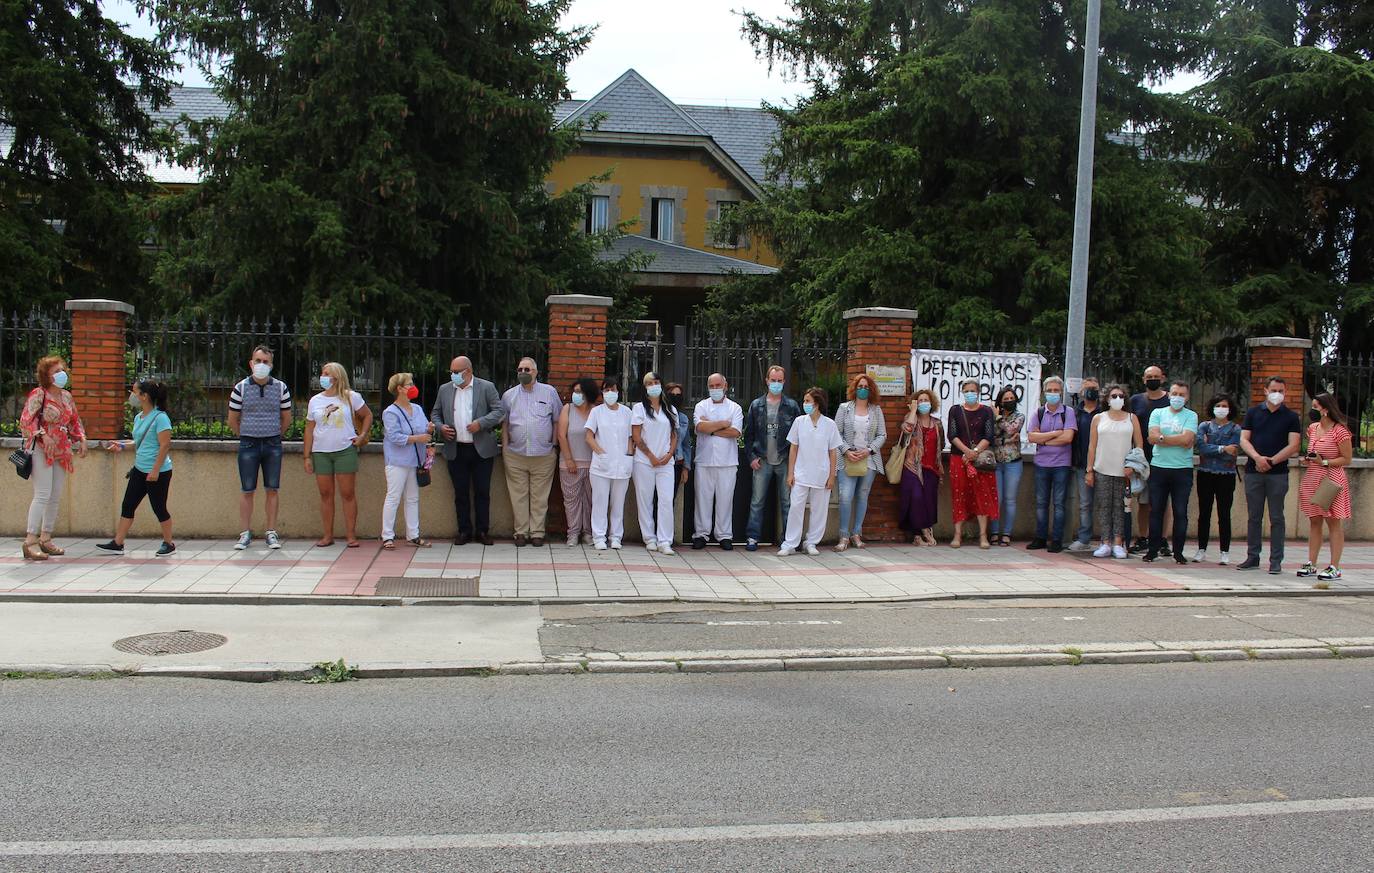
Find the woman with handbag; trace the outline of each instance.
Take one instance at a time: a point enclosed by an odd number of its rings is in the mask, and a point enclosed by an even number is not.
[[[383,411],[384,440],[383,444],[387,490],[382,513],[382,550],[395,550],[395,520],[398,506],[404,501],[407,543],[417,548],[429,548],[431,543],[420,536],[419,517],[419,488],[428,484],[429,470],[434,454],[433,447],[429,446],[434,426],[420,406],[414,403],[419,394],[411,373],[397,373],[388,380],[388,391],[395,401]],[[419,448],[426,445],[424,452]]]
[[[134,451],[134,461],[126,475],[127,483],[115,534],[111,541],[96,546],[103,551],[123,555],[125,540],[133,524],[135,511],[146,497],[161,527],[162,541],[155,555],[163,558],[177,551],[172,538],[172,520],[167,504],[172,474],[170,451],[172,427],[168,410],[168,393],[166,385],[150,379],[137,382],[131,389],[128,404],[141,410],[134,416],[130,446]],[[124,441],[114,440],[107,444],[107,451],[122,452],[126,447]]]
[[[858,550],[864,547],[861,536],[868,498],[875,477],[883,472],[881,450],[887,438],[884,416],[877,400],[878,395],[876,384],[864,373],[851,378],[848,388],[848,400],[837,409],[834,421],[842,440],[840,469],[837,475],[837,486],[839,494],[839,539],[834,551],[843,552],[851,545]]]
[[[359,449],[366,444],[372,423],[372,414],[360,393],[351,390],[347,371],[340,363],[332,362],[323,365],[319,377],[321,392],[310,398],[303,440],[305,473],[315,476],[319,493],[323,533],[315,545],[323,548],[334,543],[335,496],[336,489],[342,502],[347,548],[357,548],[360,544],[356,534],[357,503],[356,492],[356,476],[359,466]]]
[[[965,380],[960,387],[963,403],[952,410],[946,419],[952,451],[950,468],[954,533],[949,546],[959,548],[962,543],[964,522],[971,516],[976,516],[979,528],[980,548],[990,549],[988,533],[990,519],[997,519],[999,513],[995,456],[990,447],[994,439],[994,418],[992,410],[979,402],[980,384],[975,380]]]
[[[58,356],[47,356],[38,361],[36,371],[38,386],[27,396],[20,419],[21,449],[16,455],[27,455],[23,462],[30,470],[33,494],[27,518],[26,536],[22,548],[23,558],[37,561],[65,554],[51,541],[66,476],[73,472],[73,453],[84,458],[87,452],[85,432],[72,396],[66,389],[69,379],[64,360]],[[21,445],[25,440],[29,444],[26,452]]]
[[[1310,424],[1307,432],[1308,452],[1298,461],[1305,470],[1300,484],[1299,501],[1300,509],[1309,518],[1308,561],[1296,574],[1300,577],[1316,576],[1322,582],[1342,579],[1340,564],[1344,543],[1343,521],[1351,517],[1351,498],[1346,470],[1353,458],[1353,439],[1337,401],[1331,393],[1324,393],[1314,397],[1309,414]],[[1316,565],[1321,550],[1323,522],[1330,537],[1331,547],[1331,561],[1324,570],[1317,572]]]
[[[939,402],[934,390],[921,388],[910,397],[909,411],[902,424],[902,443],[905,447],[901,472],[899,502],[899,526],[913,536],[912,545],[936,546],[933,528],[938,516],[938,495],[944,470],[941,450],[944,444],[944,428],[934,413],[938,411]]]
[[[1021,449],[1022,435],[1027,416],[1018,411],[1018,399],[1015,387],[1009,385],[1003,387],[998,393],[995,407],[994,440],[993,450],[997,463],[995,474],[999,500],[998,523],[994,525],[993,540],[998,546],[1011,546],[1020,482],[1024,466]]]

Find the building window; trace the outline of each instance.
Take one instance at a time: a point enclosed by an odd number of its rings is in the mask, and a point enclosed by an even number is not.
[[[717,220],[718,224],[713,234],[713,246],[724,248],[739,248],[739,233],[724,226],[733,211],[739,207],[739,201],[730,201],[722,200],[717,202],[718,216]]]
[[[650,235],[653,239],[670,242],[674,242],[674,218],[675,200],[671,198],[654,198],[652,202]]]
[[[590,234],[604,232],[610,229],[610,196],[593,195],[589,199],[586,208],[584,227],[586,233]]]

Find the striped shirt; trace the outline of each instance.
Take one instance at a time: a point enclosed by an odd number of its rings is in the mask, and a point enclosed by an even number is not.
[[[229,410],[240,413],[240,436],[255,438],[277,437],[282,435],[281,412],[290,412],[292,408],[292,398],[289,388],[280,380],[271,377],[266,384],[260,384],[249,378],[236,384],[229,395]]]

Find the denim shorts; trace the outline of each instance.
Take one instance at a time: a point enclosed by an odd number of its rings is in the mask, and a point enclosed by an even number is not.
[[[241,484],[241,490],[245,493],[256,492],[260,469],[263,487],[267,490],[274,491],[279,489],[282,458],[282,441],[280,436],[273,437],[240,437],[240,443],[237,455],[237,461]]]

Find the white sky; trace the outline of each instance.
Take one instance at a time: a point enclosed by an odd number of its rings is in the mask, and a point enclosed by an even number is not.
[[[598,29],[586,52],[568,68],[573,97],[585,99],[593,96],[629,68],[635,68],[670,99],[680,103],[743,106],[757,106],[760,101],[786,104],[805,90],[757,57],[741,32],[742,18],[738,10],[747,9],[774,21],[790,10],[787,0],[694,0],[687,2],[632,0],[574,0],[564,26],[596,24]],[[153,34],[151,23],[138,19],[133,0],[106,0],[105,13],[144,37]],[[186,66],[182,78],[184,85],[206,85],[197,69]],[[1163,90],[1180,90],[1197,83],[1194,77],[1182,77],[1165,85]]]

